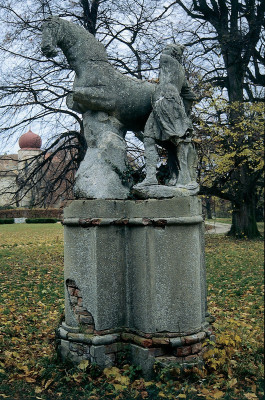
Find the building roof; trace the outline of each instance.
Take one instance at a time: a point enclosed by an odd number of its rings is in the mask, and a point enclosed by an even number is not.
[[[19,139],[19,143],[20,149],[26,149],[28,150],[33,149],[40,149],[42,144],[42,141],[40,136],[34,133],[30,130],[29,131],[22,135]]]

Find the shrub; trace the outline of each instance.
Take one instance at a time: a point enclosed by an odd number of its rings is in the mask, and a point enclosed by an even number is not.
[[[54,218],[27,218],[26,221],[26,223],[54,223],[58,222],[58,219]]]
[[[0,219],[0,224],[13,224],[14,222],[14,218],[2,218],[4,219]]]

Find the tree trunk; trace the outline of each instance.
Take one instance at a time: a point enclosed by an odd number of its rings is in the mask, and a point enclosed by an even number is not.
[[[241,202],[237,204],[233,204],[232,221],[232,225],[230,230],[228,233],[229,236],[233,236],[237,238],[247,238],[251,239],[260,237],[261,236],[258,230],[257,225],[255,214],[255,200],[253,195],[249,196]]]
[[[212,198],[210,195],[208,198],[208,195],[205,199],[206,212],[207,218],[208,219],[212,219]]]

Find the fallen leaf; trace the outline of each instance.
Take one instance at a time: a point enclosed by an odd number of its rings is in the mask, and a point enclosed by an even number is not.
[[[79,363],[78,368],[80,369],[84,371],[85,371],[89,364],[89,361],[87,360],[83,360]]]

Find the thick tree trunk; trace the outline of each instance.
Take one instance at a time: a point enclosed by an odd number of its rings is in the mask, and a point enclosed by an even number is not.
[[[251,195],[244,200],[238,204],[233,204],[232,221],[232,225],[230,230],[228,233],[229,236],[233,236],[239,238],[247,238],[251,239],[256,238],[261,236],[258,230],[257,225],[255,214],[255,201],[254,196]]]
[[[206,197],[205,201],[206,209],[207,219],[212,219],[212,197],[210,196],[208,197]]]

